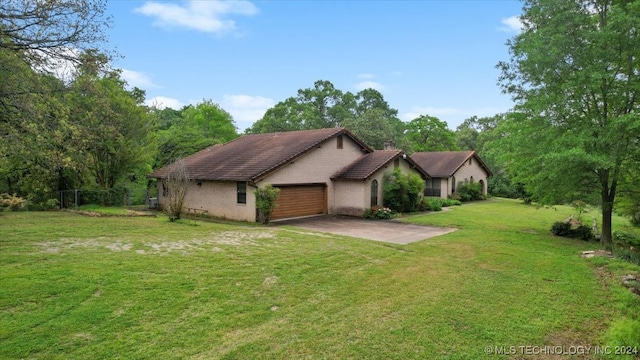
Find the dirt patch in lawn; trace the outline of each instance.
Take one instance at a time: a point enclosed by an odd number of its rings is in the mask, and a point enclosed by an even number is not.
[[[170,240],[158,242],[149,242],[137,243],[133,240],[127,239],[115,239],[108,237],[99,237],[86,239],[78,238],[61,238],[60,240],[37,243],[44,253],[63,253],[77,249],[90,250],[99,250],[104,249],[114,252],[123,252],[134,251],[139,254],[166,254],[174,252],[179,252],[185,255],[197,251],[204,251],[221,252],[230,247],[253,246],[269,246],[261,240],[275,237],[274,231],[229,231],[214,233],[204,237],[181,240]]]

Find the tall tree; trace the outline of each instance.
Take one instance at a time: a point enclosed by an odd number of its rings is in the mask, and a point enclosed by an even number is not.
[[[232,116],[217,104],[209,100],[205,100],[195,105],[185,106],[180,112],[170,109],[153,112],[159,120],[165,120],[164,127],[168,126],[166,121],[170,121],[170,126],[158,132],[158,155],[155,162],[154,167],[161,167],[215,144],[228,142],[238,136],[236,126]]]
[[[613,207],[621,176],[627,169],[640,168],[640,31],[640,2],[624,0],[526,0],[521,18],[524,27],[523,32],[508,42],[511,60],[497,64],[502,72],[500,80],[503,90],[512,95],[517,104],[516,108],[522,115],[509,118],[503,123],[502,130],[506,135],[501,143],[503,159],[516,180],[524,183],[528,190],[544,202],[555,203],[598,194],[602,208],[602,243],[611,241],[611,222]]]
[[[98,49],[107,42],[105,32],[111,24],[111,20],[105,17],[106,0],[58,0],[54,1],[12,0],[4,0],[0,5],[0,48],[24,54],[32,65],[44,69],[52,69],[60,66],[61,61],[70,61],[78,63],[83,52]],[[104,54],[106,49],[101,49]]]
[[[453,151],[458,149],[455,143],[455,135],[453,131],[449,129],[446,122],[442,121],[435,117],[426,115],[422,115],[408,122],[405,135],[411,146],[413,151],[423,152],[438,151]]]
[[[371,146],[375,148],[382,148],[384,141],[392,140],[400,146],[406,145],[402,134],[406,125],[397,117],[398,111],[390,107],[380,92],[374,89],[365,89],[355,94],[337,89],[331,82],[324,80],[315,81],[313,88],[299,89],[296,97],[291,97],[277,104],[266,112],[264,116],[247,129],[247,133],[263,133],[285,131],[303,130],[343,126],[349,128]]]
[[[155,122],[143,104],[145,92],[136,88],[130,91],[125,88],[126,84],[117,71],[101,71],[105,69],[106,57],[90,52],[85,53],[85,57],[71,86],[67,99],[71,107],[70,119],[72,125],[82,129],[82,151],[88,156],[87,165],[98,187],[104,189],[111,189],[120,181],[151,170],[151,164],[157,148],[154,135]]]

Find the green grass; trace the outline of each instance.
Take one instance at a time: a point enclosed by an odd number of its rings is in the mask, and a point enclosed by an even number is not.
[[[513,201],[499,199],[465,205],[442,213],[410,216],[401,220],[422,224],[459,227],[459,232],[404,246],[309,232],[293,228],[250,226],[246,224],[181,221],[171,224],[165,217],[87,217],[71,213],[0,212],[0,358],[65,359],[124,358],[131,359],[182,358],[197,359],[316,358],[345,359],[483,359],[485,346],[524,346],[633,345],[610,343],[626,337],[629,329],[639,322],[640,300],[620,286],[619,274],[640,271],[638,267],[615,260],[580,258],[580,251],[598,248],[598,244],[554,237],[548,233],[552,222],[566,218],[573,208],[539,209]],[[628,228],[624,219],[615,218],[615,228]]]

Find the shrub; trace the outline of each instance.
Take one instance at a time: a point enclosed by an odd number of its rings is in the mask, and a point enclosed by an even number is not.
[[[612,252],[616,257],[621,259],[635,264],[640,265],[640,237],[631,233],[629,233],[618,231],[614,231],[612,234]]]
[[[443,206],[443,204],[442,199],[438,198],[429,198],[428,201],[429,209],[432,211],[441,211]]]
[[[442,207],[445,207],[458,206],[462,205],[462,202],[458,200],[452,199],[446,198],[448,199],[441,199]]]
[[[0,205],[1,209],[8,208],[13,211],[17,211],[22,209],[25,205],[26,201],[24,198],[19,197],[15,194],[12,195],[4,193],[6,194],[0,194]]]
[[[570,237],[576,238],[580,239],[584,241],[589,241],[593,239],[594,239],[593,231],[592,230],[589,226],[585,225],[580,225],[575,229],[571,229],[572,232]]]
[[[375,206],[373,207],[365,210],[364,215],[365,218],[372,219],[390,219],[396,216],[395,212],[389,208],[385,207],[379,207]]]
[[[482,184],[478,183],[473,180],[464,180],[457,184],[456,191],[452,196],[452,199],[462,201],[460,202],[465,202],[477,200],[484,200],[485,198],[483,191]]]
[[[259,221],[263,224],[268,224],[272,213],[276,206],[277,206],[276,201],[280,191],[280,189],[274,187],[270,184],[266,184],[261,188],[257,188],[254,192],[256,199],[256,207],[258,211],[258,215]]]
[[[592,240],[594,238],[592,229],[588,226],[584,225],[580,225],[576,228],[572,228],[571,224],[567,222],[555,222],[551,228],[551,232],[555,235],[564,237],[575,238],[580,239],[586,241]]]
[[[590,212],[588,210],[588,204],[581,200],[574,200],[570,205],[574,208],[577,213],[577,219],[580,221],[582,218],[582,214]]]
[[[47,210],[51,210],[58,209],[60,208],[60,204],[58,200],[56,199],[48,199],[43,205],[44,209]]]
[[[384,201],[386,206],[395,211],[402,212],[408,212],[419,211],[424,187],[424,181],[418,174],[403,174],[398,167],[393,172],[384,174],[383,187]]]
[[[571,232],[571,226],[569,223],[560,221],[556,222],[552,225],[551,230],[552,234],[559,236],[565,237],[569,237],[569,235]]]

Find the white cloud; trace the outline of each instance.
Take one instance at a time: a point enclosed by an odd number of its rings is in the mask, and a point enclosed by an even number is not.
[[[143,89],[158,88],[158,86],[152,81],[150,77],[145,74],[144,73],[126,69],[121,69],[121,77],[126,81],[129,86],[133,87],[137,87]]]
[[[275,105],[277,102],[267,97],[238,94],[239,95],[224,95],[222,100],[220,103],[221,107],[230,113],[233,117],[238,127],[241,132],[252,125],[253,123],[261,118],[267,110]]]
[[[377,82],[368,80],[367,81],[363,81],[356,84],[355,87],[358,90],[363,90],[369,88],[374,89],[379,91],[384,90],[385,87],[381,84]]]
[[[159,109],[170,108],[177,110],[181,109],[185,104],[178,100],[177,99],[160,96],[155,97],[145,101],[146,106],[155,107]]]
[[[522,32],[523,26],[523,24],[519,16],[510,16],[512,17],[502,19],[501,22],[504,26],[503,26],[499,28],[498,29],[505,32],[514,32],[518,33]]]
[[[209,33],[221,33],[235,29],[236,25],[234,20],[226,18],[233,14],[249,16],[258,13],[257,7],[251,2],[242,0],[236,1],[228,1],[212,0],[204,1],[190,0],[183,5],[168,3],[164,3],[149,1],[139,8],[134,9],[135,12],[155,18],[154,25],[169,28],[174,27],[191,29]]]

